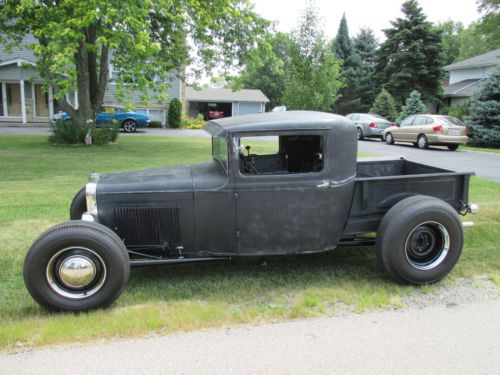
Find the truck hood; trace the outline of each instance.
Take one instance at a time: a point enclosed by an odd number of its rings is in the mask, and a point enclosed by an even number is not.
[[[179,166],[166,167],[119,173],[113,173],[100,175],[97,186],[97,194],[100,195],[122,193],[130,193],[173,192],[193,192],[193,179],[190,165]]]

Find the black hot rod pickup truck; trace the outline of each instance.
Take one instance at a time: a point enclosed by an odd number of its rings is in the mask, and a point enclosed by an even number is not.
[[[71,205],[70,214],[72,220],[50,228],[35,241],[27,255],[24,267],[25,283],[33,298],[48,309],[78,311],[109,305],[119,296],[128,279],[131,266],[162,265],[230,259],[235,257],[325,252],[341,245],[374,245],[381,266],[395,282],[418,284],[436,282],[450,272],[460,256],[463,244],[463,228],[473,223],[461,221],[459,214],[473,213],[478,207],[468,203],[469,173],[458,173],[401,159],[357,161],[356,125],[344,117],[318,112],[293,111],[261,114],[211,120],[204,128],[212,137],[212,160],[206,163],[109,174],[92,173],[84,189],[77,193]]]

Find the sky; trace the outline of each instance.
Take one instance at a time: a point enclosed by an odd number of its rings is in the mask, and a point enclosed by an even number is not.
[[[401,9],[402,0],[380,0],[376,1],[364,0],[346,0],[342,1],[330,0],[314,0],[320,11],[320,15],[324,20],[324,33],[329,40],[336,35],[342,14],[345,12],[349,30],[350,36],[355,36],[360,28],[369,27],[374,31],[380,42],[384,39],[382,29],[390,27],[390,21],[402,16]],[[460,21],[466,26],[471,22],[480,18],[477,8],[476,0],[418,0],[429,21],[436,23],[450,19],[454,21]],[[297,23],[298,17],[301,11],[305,6],[306,0],[251,0],[255,5],[255,10],[266,19],[278,21],[277,31],[289,32]]]

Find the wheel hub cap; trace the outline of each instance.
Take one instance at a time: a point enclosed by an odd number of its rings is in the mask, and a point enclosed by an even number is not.
[[[71,256],[62,262],[59,268],[59,278],[64,285],[70,288],[76,288],[74,289],[82,288],[90,284],[94,279],[96,275],[96,267],[92,260],[84,256]]]

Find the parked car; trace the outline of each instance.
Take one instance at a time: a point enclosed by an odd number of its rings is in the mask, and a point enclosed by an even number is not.
[[[150,122],[149,116],[145,114],[128,111],[124,111],[120,106],[103,106],[102,111],[96,115],[96,126],[107,124],[118,124],[125,131],[123,132],[131,133],[136,131],[138,127],[148,126]],[[70,120],[71,118],[67,113],[61,111],[54,115],[53,122]]]
[[[224,112],[219,110],[209,110],[208,113],[208,120],[223,118],[224,118]]]
[[[78,311],[108,306],[119,296],[128,279],[131,266],[146,266],[229,260],[237,257],[319,253],[332,250],[339,246],[375,245],[378,261],[393,280],[400,283],[424,284],[438,281],[448,274],[459,259],[463,244],[463,228],[471,226],[473,222],[463,222],[459,216],[476,211],[477,207],[467,202],[471,172],[454,172],[405,160],[401,158],[357,161],[356,126],[344,117],[332,114],[306,111],[290,111],[238,116],[210,121],[204,128],[212,137],[212,160],[204,163],[107,174],[91,173],[87,185],[74,196],[70,211],[71,220],[50,228],[34,242],[25,259],[24,277],[27,288],[35,300],[48,309]],[[248,144],[257,137],[274,138],[276,150],[259,152]]]
[[[430,145],[443,145],[447,146],[449,150],[454,151],[462,144],[466,144],[468,140],[467,134],[468,130],[466,126],[462,121],[450,116],[442,115],[423,114],[421,115],[413,115],[404,119],[399,126],[395,126],[385,129],[384,136],[386,143],[391,145],[397,142],[406,142],[413,143],[414,146],[425,150]]]
[[[365,138],[378,138],[382,139],[382,134],[383,130],[395,124],[388,120],[383,117],[376,114],[353,113],[345,116],[356,124],[357,130],[357,136],[359,141]]]

